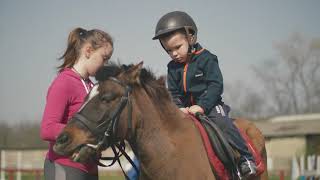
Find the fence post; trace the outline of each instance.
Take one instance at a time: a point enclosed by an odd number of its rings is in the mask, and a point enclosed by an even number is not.
[[[316,171],[319,176],[320,174],[320,155],[317,156],[316,168],[317,170]]]
[[[285,180],[285,177],[284,170],[280,170],[279,177],[280,180]]]
[[[36,175],[35,180],[40,180],[41,174],[42,173],[38,170],[36,170],[35,175],[35,177]]]
[[[273,159],[271,157],[267,157],[267,169],[268,171],[272,171],[274,169],[273,166]]]
[[[308,162],[307,166],[307,170],[310,171],[315,170],[316,164],[316,156],[314,155],[310,155],[308,156],[307,157],[307,164]]]
[[[304,155],[301,155],[300,158],[300,175],[304,175],[305,171],[305,160]]]
[[[17,153],[17,177],[16,175],[17,180],[21,180],[21,166],[22,152],[19,150]]]
[[[297,161],[297,157],[295,155],[293,158],[292,156],[291,171],[291,180],[295,180],[299,178],[300,175],[299,170],[299,165]]]
[[[2,150],[0,151],[1,155],[1,168],[0,166],[1,170],[1,180],[5,180],[5,168],[6,166],[5,161],[6,163],[5,158],[5,150]]]

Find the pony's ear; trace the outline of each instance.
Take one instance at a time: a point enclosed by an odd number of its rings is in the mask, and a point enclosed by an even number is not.
[[[161,76],[157,79],[157,83],[160,85],[165,87],[166,85],[166,77],[165,76]]]
[[[125,73],[127,77],[126,80],[127,80],[129,84],[140,84],[140,76],[143,64],[143,61],[142,61],[136,65],[133,66],[128,69]]]

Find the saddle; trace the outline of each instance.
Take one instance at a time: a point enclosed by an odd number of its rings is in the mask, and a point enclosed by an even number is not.
[[[226,139],[223,134],[222,130],[206,116],[200,113],[196,113],[195,116],[191,116],[194,122],[199,130],[205,145],[211,166],[212,169],[214,169],[213,171],[218,178],[223,180],[226,179],[241,179],[240,173],[238,167],[238,160],[239,156],[237,151],[232,148],[234,143],[230,139]],[[246,133],[239,129],[240,133],[244,139],[247,145],[249,150],[252,154],[254,158],[255,162],[257,166],[257,175],[261,174],[265,169],[262,158],[258,151],[254,146],[253,143]]]
[[[223,133],[218,126],[214,123],[206,116],[200,113],[196,113],[196,117],[200,122],[205,129],[207,133],[210,143],[215,152],[215,153],[228,172],[231,179],[239,179],[240,175],[238,168],[237,157],[235,152],[230,144],[230,140],[225,138],[223,134]]]

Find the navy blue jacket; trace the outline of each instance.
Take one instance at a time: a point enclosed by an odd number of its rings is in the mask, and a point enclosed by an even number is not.
[[[178,63],[172,60],[167,64],[168,70],[167,79],[168,85],[168,89],[172,96],[174,101],[178,107],[188,107],[196,104],[200,106],[204,109],[205,113],[208,114],[214,106],[220,104],[222,99],[221,96],[223,92],[223,78],[219,67],[218,62],[217,56],[204,49],[197,43],[195,46],[195,51],[192,56],[190,62],[182,64],[183,63]]]

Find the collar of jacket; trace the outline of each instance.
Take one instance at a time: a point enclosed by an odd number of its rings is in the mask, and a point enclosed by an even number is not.
[[[194,49],[192,53],[191,62],[196,60],[199,55],[205,50],[199,43],[197,43],[194,45]]]

